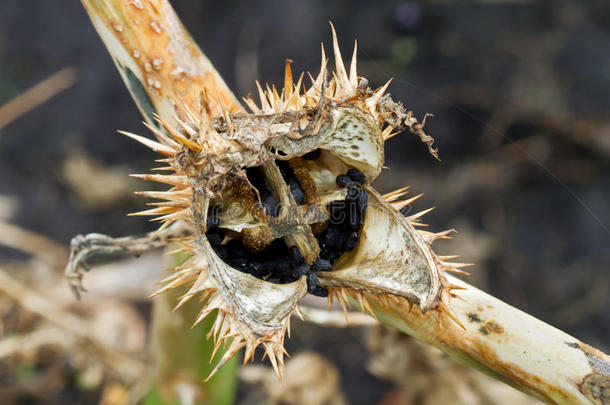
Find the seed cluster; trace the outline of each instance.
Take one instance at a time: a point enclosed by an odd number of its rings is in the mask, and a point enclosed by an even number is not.
[[[354,249],[357,243],[360,228],[367,204],[367,194],[362,187],[366,177],[356,169],[349,169],[346,174],[339,175],[336,179],[337,185],[347,189],[345,200],[331,202],[327,207],[330,217],[325,229],[315,236],[320,248],[320,255],[311,265],[307,264],[296,246],[287,247],[282,239],[276,239],[262,252],[254,253],[245,248],[241,240],[232,239],[222,244],[226,232],[219,228],[220,223],[213,208],[208,215],[208,231],[206,235],[217,255],[225,262],[234,268],[269,282],[282,284],[294,282],[305,275],[307,279],[308,292],[314,295],[324,297],[328,296],[328,290],[319,285],[316,271],[328,271],[344,252]],[[262,177],[255,167],[248,172],[249,181],[259,191],[262,204],[268,216],[277,216],[279,209],[279,202],[266,186]],[[278,166],[297,204],[302,205],[307,197],[287,162],[278,162]]]
[[[367,201],[368,195],[362,186],[365,180],[365,176],[356,169],[349,169],[346,174],[340,175],[336,178],[337,185],[343,188],[347,188],[345,200],[332,202],[327,206],[330,218],[327,228],[317,236],[319,246],[321,251],[320,257],[333,265],[343,253],[354,249],[357,243],[362,222],[367,206]]]

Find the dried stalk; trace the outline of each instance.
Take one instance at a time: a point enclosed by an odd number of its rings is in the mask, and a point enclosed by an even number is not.
[[[175,103],[185,103],[194,107],[200,91],[207,90],[211,99],[216,100],[211,107],[215,113],[220,113],[219,99],[232,112],[241,111],[242,107],[209,60],[201,51],[185,29],[167,0],[81,0],[99,35],[104,42],[119,72],[142,114],[149,124],[157,125],[153,117],[153,112],[164,120],[171,120],[172,115],[176,114]]]
[[[76,69],[69,67],[62,69],[19,95],[5,104],[0,106],[0,129],[3,128],[56,95],[69,88],[76,82],[77,78]]]
[[[301,317],[303,321],[314,323],[321,326],[338,327],[350,327],[369,326],[378,325],[377,321],[364,313],[356,312],[351,312],[347,317],[345,313],[339,311],[327,310],[306,306],[300,306]]]
[[[12,277],[6,272],[0,269],[0,293],[6,294],[24,308],[39,315],[68,334],[90,347],[104,363],[125,381],[136,382],[144,377],[145,367],[143,363],[122,352],[108,347],[101,342],[88,321],[77,316],[65,310],[52,300],[45,297]]]
[[[59,269],[66,265],[68,258],[64,247],[56,242],[44,236],[37,233],[0,220],[0,246],[5,246],[27,253],[44,261],[54,268]]]
[[[183,232],[183,225],[177,222],[176,224],[160,231],[151,232],[145,235],[134,237],[130,236],[117,238],[113,238],[106,235],[95,233],[84,235],[78,235],[72,239],[70,257],[65,272],[65,276],[68,280],[72,291],[79,299],[81,292],[87,292],[81,282],[85,271],[89,271],[88,259],[96,255],[110,255],[131,254],[138,256],[145,251],[166,246],[168,245],[170,239],[181,236]]]
[[[463,327],[449,318],[431,310],[422,315],[418,307],[392,301],[381,303],[370,296],[368,300],[372,307],[375,315],[380,321],[436,347],[456,358],[504,382],[549,404],[608,404],[610,400],[610,356],[466,283],[448,275],[449,282],[463,288],[449,303],[451,310]],[[357,297],[352,295],[351,302],[354,307],[359,308]]]

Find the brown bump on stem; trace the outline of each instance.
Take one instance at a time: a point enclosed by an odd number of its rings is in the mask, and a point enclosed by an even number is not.
[[[502,326],[497,323],[493,321],[489,321],[485,324],[485,328],[490,332],[497,333],[499,334],[504,332],[504,330]]]

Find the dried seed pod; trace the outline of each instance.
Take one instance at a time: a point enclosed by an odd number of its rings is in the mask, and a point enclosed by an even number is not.
[[[323,286],[332,287],[345,287],[380,294],[387,293],[405,298],[417,305],[424,311],[430,308],[439,300],[442,284],[441,280],[442,276],[435,263],[433,254],[423,239],[402,215],[392,208],[371,187],[367,188],[369,198],[366,213],[355,250],[344,253],[334,265],[331,271],[319,272],[318,276]]]
[[[394,132],[411,128],[417,121],[385,93],[389,83],[376,90],[368,88],[366,80],[357,76],[355,48],[349,73],[345,69],[333,28],[334,72],[328,75],[323,48],[320,72],[308,89],[302,90],[302,75],[294,84],[290,64],[286,62],[284,88],[280,91],[258,85],[260,105],[250,98],[244,100],[252,113],[240,112],[233,102],[226,106],[221,95],[211,96],[204,85],[197,102],[176,103],[174,122],[155,116],[158,126],[148,125],[158,141],[125,133],[165,156],[162,169],[172,171],[169,175],[143,175],[145,179],[172,185],[167,192],[145,192],[140,194],[165,201],[139,215],[155,215],[164,228],[177,221],[187,222],[190,232],[181,242],[192,257],[176,269],[157,293],[182,285],[191,286],[177,306],[196,296],[203,301],[203,308],[196,323],[216,309],[219,313],[212,333],[218,346],[228,339],[233,341],[212,374],[242,347],[246,348],[245,360],[249,359],[258,345],[263,345],[276,372],[281,375],[283,368],[283,340],[299,301],[308,292],[321,297],[337,295],[342,301],[341,289],[352,289],[382,296],[391,295],[419,306],[422,312],[437,307],[448,289],[442,273],[453,266],[440,260],[430,249],[430,243],[439,236],[414,229],[420,216],[405,218],[398,212],[404,202],[398,201],[401,191],[382,197],[368,185],[381,171],[384,159],[383,144]],[[416,132],[423,138],[421,124]]]

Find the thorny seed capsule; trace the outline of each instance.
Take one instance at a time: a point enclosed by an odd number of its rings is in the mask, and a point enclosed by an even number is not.
[[[421,123],[385,93],[387,85],[377,90],[368,89],[366,80],[357,77],[355,57],[347,74],[333,31],[336,72],[328,75],[324,58],[322,68],[312,87],[304,92],[292,80],[291,70],[287,64],[284,90],[260,91],[262,106],[245,99],[252,112],[246,114],[223,85],[213,91],[187,74],[185,78],[203,95],[195,102],[176,95],[169,86],[164,92],[149,93],[154,106],[171,105],[176,111],[159,110],[159,126],[151,127],[158,141],[128,134],[164,156],[172,175],[147,175],[149,179],[173,185],[167,192],[147,192],[147,196],[168,200],[143,215],[161,215],[165,227],[176,221],[184,222],[187,234],[185,246],[194,254],[184,265],[176,269],[176,276],[160,292],[165,291],[183,280],[193,280],[185,300],[203,294],[205,299],[200,319],[213,311],[220,311],[215,328],[222,331],[217,344],[232,339],[232,344],[213,373],[243,346],[251,354],[257,346],[263,345],[279,375],[283,368],[283,341],[289,319],[299,301],[307,292],[321,296],[329,295],[324,285],[374,294],[390,294],[418,305],[422,312],[439,306],[445,291],[442,270],[451,267],[436,256],[426,241],[431,236],[417,231],[410,220],[399,215],[392,207],[401,193],[380,196],[368,184],[382,171],[384,141],[397,131],[408,130],[419,135],[433,154],[432,139],[423,132]],[[202,212],[201,208],[217,205],[225,210]],[[369,243],[358,243],[358,235],[366,235]],[[302,258],[296,256],[289,246],[297,247]],[[77,270],[69,274],[74,281],[80,275]],[[207,213],[208,227],[200,225]],[[188,123],[173,117],[188,117]],[[345,200],[336,201],[345,192]]]

